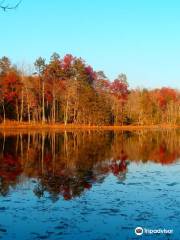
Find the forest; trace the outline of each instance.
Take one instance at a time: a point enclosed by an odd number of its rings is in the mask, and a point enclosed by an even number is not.
[[[34,70],[29,73],[26,65],[18,66],[12,63],[8,57],[4,56],[0,58],[0,120],[1,124],[5,124],[9,122],[14,121],[21,123],[50,123],[48,124],[60,123],[65,125],[70,124],[77,125],[100,126],[143,125],[167,124],[176,125],[180,124],[180,91],[169,87],[165,87],[153,89],[140,88],[132,89],[128,84],[127,76],[121,72],[114,81],[109,80],[103,71],[96,71],[81,58],[78,58],[68,54],[61,58],[58,53],[53,53],[48,63],[42,56],[35,60],[33,68]]]

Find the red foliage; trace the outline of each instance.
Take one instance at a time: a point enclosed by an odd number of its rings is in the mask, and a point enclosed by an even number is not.
[[[86,181],[83,185],[84,188],[86,189],[90,189],[92,186],[93,185],[87,182]]]
[[[20,81],[18,74],[14,71],[9,71],[11,72],[8,72],[5,76],[3,80],[3,87],[4,91],[3,92],[3,96],[6,102],[7,101],[9,103],[14,101],[17,97],[18,99],[18,93],[20,86],[21,86]]]
[[[111,166],[110,164],[110,169],[115,176],[119,175],[119,173],[126,172],[127,168],[127,164],[125,160],[121,160],[120,163],[116,161],[112,162]]]
[[[63,67],[65,70],[69,68],[71,65],[74,59],[72,55],[70,54],[66,54],[63,59],[62,66],[63,64]]]
[[[3,95],[4,95],[4,99],[9,103],[15,102],[14,101],[18,96],[16,92],[11,92],[5,91]]]
[[[21,173],[22,172],[21,165],[18,160],[18,158],[13,156],[10,154],[5,154],[4,159],[3,157],[3,162],[1,163],[0,172],[0,176],[9,181],[14,181]]]
[[[46,99],[48,103],[52,103],[53,99],[52,94],[50,90],[47,90],[45,93],[45,99]]]
[[[127,99],[129,91],[128,90],[128,84],[125,82],[121,80],[117,79],[115,80],[111,83],[110,89],[112,94],[120,100],[121,102],[125,102]]]
[[[172,152],[169,152],[167,147],[165,143],[162,143],[153,153],[152,158],[156,161],[160,163],[165,165],[170,164],[172,164],[177,158],[177,152],[175,151],[171,153]]]
[[[63,188],[62,193],[65,200],[69,200],[73,198],[72,197],[71,191],[69,187],[70,186],[63,186]]]
[[[165,110],[169,101],[173,101],[173,102],[177,101],[177,94],[175,90],[167,87],[166,87],[156,90],[156,98],[159,105],[162,110]]]
[[[51,153],[47,153],[44,157],[45,164],[46,162],[47,164],[51,162],[52,160],[52,154]]]
[[[95,89],[99,91],[100,92],[108,93],[111,85],[109,81],[105,79],[97,79],[96,78],[95,82],[94,86],[95,84]]]
[[[91,84],[96,78],[96,74],[91,66],[87,66],[86,68],[85,66],[85,70],[88,76],[89,76],[90,82]]]

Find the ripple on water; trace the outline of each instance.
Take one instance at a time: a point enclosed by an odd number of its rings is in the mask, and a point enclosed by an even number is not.
[[[9,209],[7,208],[9,207],[0,207],[0,211],[4,211],[3,212]]]
[[[7,229],[0,225],[0,239],[4,238],[3,235],[4,237],[7,233]]]
[[[172,187],[180,184],[177,182],[173,182],[171,183],[166,184],[167,186]]]
[[[120,213],[120,209],[110,208],[111,209],[106,208],[108,209],[104,208],[100,210],[100,214],[106,214],[104,215],[114,216],[119,214]]]
[[[131,182],[126,184],[129,186],[141,186],[143,184],[140,182]]]

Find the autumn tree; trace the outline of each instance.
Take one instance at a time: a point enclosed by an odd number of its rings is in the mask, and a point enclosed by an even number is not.
[[[125,119],[124,118],[124,107],[127,100],[129,91],[128,92],[128,87],[127,78],[125,74],[120,74],[111,84],[110,89],[112,97],[112,109],[114,117],[114,124],[116,125],[120,122],[122,126]]]
[[[38,76],[41,84],[41,88],[42,94],[41,92],[42,98],[42,121],[44,124],[45,120],[45,82],[44,71],[46,66],[45,61],[45,59],[41,57],[39,57],[35,62],[34,64],[37,71]]]

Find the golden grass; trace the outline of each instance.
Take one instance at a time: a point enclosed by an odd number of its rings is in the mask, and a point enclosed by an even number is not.
[[[20,123],[16,121],[7,121],[5,124],[3,123],[0,124],[0,130],[17,130],[22,129],[27,130],[25,129],[34,130],[42,130],[40,129],[49,130],[73,130],[77,129],[90,130],[131,130],[152,129],[173,129],[180,128],[180,125],[167,124],[151,125],[134,125],[114,126],[100,126],[72,124],[68,124],[66,125],[58,123],[33,123],[35,122],[30,123],[24,122]]]

